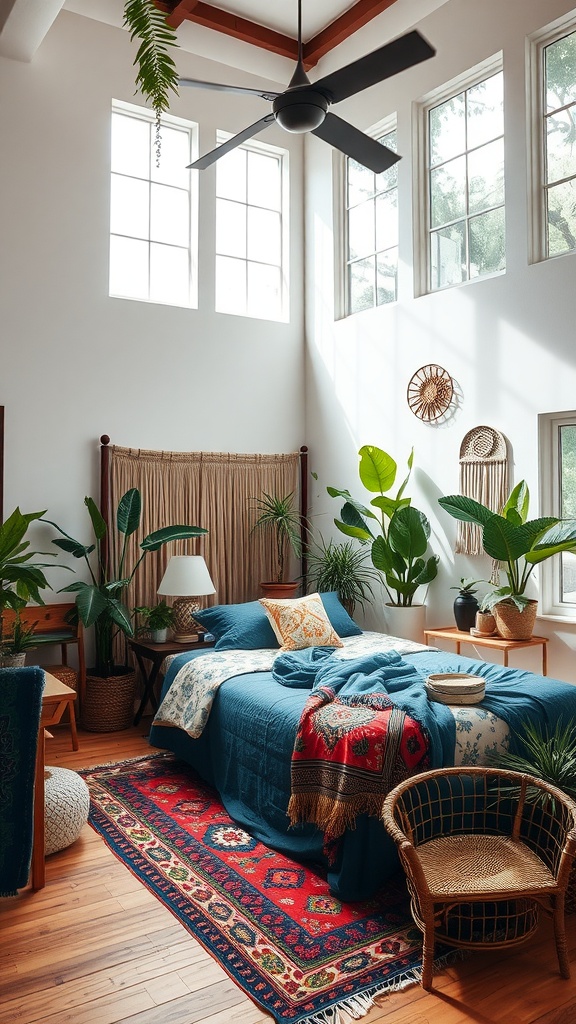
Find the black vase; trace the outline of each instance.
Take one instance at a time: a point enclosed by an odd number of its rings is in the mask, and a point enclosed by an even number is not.
[[[479,608],[479,604],[476,598],[473,594],[463,592],[458,595],[454,602],[454,615],[457,628],[461,631],[469,632],[475,624],[476,613]]]

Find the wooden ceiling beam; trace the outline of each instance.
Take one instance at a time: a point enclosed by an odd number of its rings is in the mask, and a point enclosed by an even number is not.
[[[167,24],[174,28],[178,27],[186,20],[199,24],[291,59],[296,60],[298,53],[297,41],[290,37],[206,3],[202,0],[182,0],[172,6],[167,18]]]
[[[358,0],[354,5],[312,39],[305,43],[303,48],[304,56],[307,66],[314,66],[318,61],[335,47],[394,4],[397,0]]]

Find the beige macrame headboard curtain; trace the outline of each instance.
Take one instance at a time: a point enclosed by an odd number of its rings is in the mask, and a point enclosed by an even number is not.
[[[143,515],[137,542],[149,533],[170,524],[187,524],[204,527],[209,534],[193,540],[174,542],[146,556],[126,597],[129,607],[157,604],[157,588],[171,554],[203,554],[216,589],[216,595],[202,600],[203,604],[234,603],[253,599],[259,595],[259,583],[273,576],[274,549],[264,531],[251,531],[257,514],[253,511],[254,500],[264,492],[284,495],[293,492],[298,506],[300,453],[262,455],[225,453],[148,451],[108,445],[109,481],[108,513],[115,512],[120,497],[132,486],[141,491]],[[134,554],[126,568],[128,574],[135,565]],[[132,545],[132,551],[138,553],[138,545]]]
[[[508,497],[508,457],[506,440],[503,434],[493,428],[486,426],[478,426],[467,433],[462,442],[460,449],[460,493],[485,505],[495,512],[500,512]],[[480,528],[471,524],[458,521],[456,552],[471,555],[483,554],[483,549]]]

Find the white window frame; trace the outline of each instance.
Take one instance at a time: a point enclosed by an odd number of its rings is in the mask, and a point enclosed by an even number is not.
[[[387,303],[380,306],[376,305],[362,311],[354,312],[348,310],[347,258],[348,248],[348,224],[346,195],[347,191],[346,155],[334,149],[333,154],[333,180],[334,184],[333,195],[334,199],[333,214],[335,249],[334,272],[335,320],[345,319],[392,305],[395,303]],[[365,133],[376,141],[392,131],[398,131],[397,114],[393,112],[366,130]],[[397,292],[398,296],[398,268],[397,270]]]
[[[576,31],[576,14],[572,11],[529,36],[527,42],[527,65],[528,79],[527,88],[529,99],[527,107],[527,136],[529,143],[529,260],[531,264],[574,255],[574,250],[548,255],[546,249],[547,233],[545,195],[544,78],[544,48],[559,39]]]
[[[261,142],[257,140],[250,140],[240,145],[239,149],[257,153],[268,156],[275,156],[279,159],[281,180],[281,202],[280,207],[281,229],[281,290],[280,315],[272,320],[268,317],[255,317],[248,312],[215,311],[222,315],[235,316],[241,316],[251,319],[260,319],[288,323],[290,303],[289,285],[290,219],[289,215],[290,207],[289,184],[289,151],[284,148]],[[216,135],[216,146],[221,145],[233,137],[233,133],[217,130]],[[215,204],[219,197],[215,190]],[[217,255],[222,255],[215,251],[215,267]]]
[[[506,269],[435,289],[430,288],[431,275],[429,246],[430,208],[429,183],[429,147],[428,116],[430,110],[458,94],[475,86],[495,74],[503,71],[503,55],[501,51],[427,94],[413,105],[413,153],[418,155],[413,161],[413,196],[414,222],[413,232],[414,254],[414,288],[416,297],[445,291],[450,288],[464,287],[505,274]],[[504,209],[506,212],[506,180]],[[504,174],[506,179],[506,161]]]
[[[108,291],[110,298],[183,308],[198,309],[198,265],[199,225],[198,220],[199,198],[198,174],[189,173],[190,241],[189,252],[189,303],[171,303],[152,298],[145,298],[119,294]],[[198,156],[198,123],[175,117],[167,113],[162,115],[161,125],[174,126],[188,131],[190,143],[189,155],[191,164]],[[111,113],[124,114],[147,122],[156,125],[156,114],[147,108],[113,98]],[[109,227],[109,240],[113,233]],[[110,170],[110,180],[114,171]],[[152,142],[152,151],[155,148]],[[151,240],[147,239],[149,246]]]
[[[538,419],[540,504],[541,516],[560,516],[560,485],[559,428],[563,426],[576,426],[576,411],[539,414]],[[560,571],[560,556],[554,556],[539,565],[540,585],[540,608],[539,617],[576,622],[576,602],[572,604],[560,601],[561,576]]]

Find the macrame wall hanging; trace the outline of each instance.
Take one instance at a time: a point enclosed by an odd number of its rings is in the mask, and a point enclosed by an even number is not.
[[[508,455],[506,439],[502,433],[488,426],[479,426],[467,432],[460,446],[460,493],[483,504],[495,512],[500,512],[508,497]],[[481,531],[479,527],[459,521],[456,542],[456,552],[471,555],[483,554]]]

